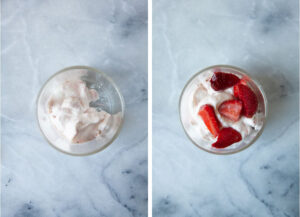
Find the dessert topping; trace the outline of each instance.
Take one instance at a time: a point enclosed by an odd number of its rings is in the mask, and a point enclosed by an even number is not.
[[[247,117],[250,118],[256,113],[258,105],[258,101],[256,96],[254,92],[252,91],[250,87],[247,86],[242,84],[239,84],[234,86],[234,96],[241,100],[243,104],[243,107],[242,114]]]
[[[212,88],[217,91],[226,89],[233,86],[238,83],[239,83],[240,79],[235,75],[230,73],[219,72],[215,72],[212,77],[210,81],[211,85]]]
[[[204,123],[213,136],[216,137],[218,136],[221,126],[221,125],[215,114],[214,109],[211,105],[206,104],[206,105],[201,106],[200,110],[199,110],[198,114],[202,119]]]
[[[228,100],[223,102],[219,107],[218,110],[221,115],[222,116],[227,118],[235,122],[239,120],[241,114],[242,108],[242,101],[241,101],[237,99],[231,99],[233,100]]]
[[[226,127],[228,128],[223,128],[220,130],[218,138],[216,142],[212,144],[212,147],[219,148],[225,148],[233,144],[234,143],[238,142],[242,140],[242,137],[240,133],[234,129],[230,127]]]

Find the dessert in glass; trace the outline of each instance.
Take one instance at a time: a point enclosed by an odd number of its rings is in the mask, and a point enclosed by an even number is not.
[[[113,81],[105,74],[93,68],[84,66],[74,66],[62,70],[53,75],[44,85],[39,94],[37,102],[37,117],[40,128],[47,141],[55,148],[65,153],[73,155],[88,155],[102,150],[110,144],[117,136],[123,123],[124,111],[124,103],[122,95]]]
[[[185,86],[180,97],[179,109],[181,122],[185,132],[192,142],[200,148],[206,151],[217,154],[228,154],[238,152],[250,146],[261,134],[265,124],[267,115],[267,100],[264,92],[260,84],[254,80],[243,70],[234,66],[224,65],[216,65],[204,69],[194,75]]]

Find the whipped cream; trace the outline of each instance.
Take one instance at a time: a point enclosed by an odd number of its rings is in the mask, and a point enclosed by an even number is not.
[[[89,103],[98,99],[99,96],[96,90],[87,88],[85,83],[81,80],[77,79],[75,80],[70,80],[64,81],[61,85],[57,87],[57,91],[50,97],[47,104],[48,110],[48,114],[51,122],[56,128],[69,142],[74,143],[80,143],[89,141],[94,139],[99,136],[103,133],[105,133],[105,129],[109,124],[112,118],[110,114],[104,111],[97,111],[96,108],[89,107]]]
[[[97,111],[95,107],[90,107],[90,103],[99,99],[99,93],[94,89],[89,89],[81,78],[83,76],[87,76],[87,70],[77,70],[75,69],[58,75],[50,80],[41,93],[38,103],[38,117],[40,126],[48,140],[54,145],[65,151],[71,151],[76,153],[89,152],[93,151],[96,147],[106,145],[117,132],[121,123],[122,117],[121,113],[111,114],[103,110]],[[93,144],[87,143],[85,142],[96,140]],[[80,146],[82,142],[87,146]]]
[[[187,132],[192,139],[197,143],[203,143],[203,140],[206,141],[205,145],[210,145],[216,141],[216,140],[207,128],[202,119],[198,114],[199,110],[202,105],[208,104],[212,105],[215,109],[216,115],[223,127],[231,127],[238,131],[242,136],[242,141],[238,143],[235,143],[228,148],[233,148],[237,146],[242,142],[246,140],[252,140],[253,138],[263,125],[263,114],[257,110],[256,114],[252,118],[248,118],[243,116],[237,121],[233,122],[221,116],[217,109],[219,105],[223,102],[227,100],[233,99],[233,88],[229,88],[223,91],[216,91],[211,88],[210,80],[213,74],[213,71],[205,71],[196,76],[188,85],[185,90],[182,96],[180,109],[182,122]]]

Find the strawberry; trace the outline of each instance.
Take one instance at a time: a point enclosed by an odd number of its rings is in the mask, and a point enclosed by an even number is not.
[[[246,85],[247,85],[247,83],[251,80],[248,76],[244,75],[240,80],[240,83]]]
[[[223,102],[218,108],[219,113],[223,116],[235,122],[239,120],[241,114],[242,108],[242,101],[235,99],[231,100],[228,100]]]
[[[198,115],[201,117],[205,124],[208,129],[214,137],[217,137],[219,133],[221,126],[221,125],[215,114],[214,109],[211,105],[206,104],[206,105],[201,106],[200,111],[199,109]]]
[[[216,142],[212,144],[212,147],[219,148],[225,148],[233,144],[234,143],[238,142],[242,140],[242,137],[240,133],[234,129],[230,127],[226,127],[228,128],[222,128],[219,134],[218,138]]]
[[[258,102],[257,97],[250,87],[247,86],[242,84],[239,84],[234,86],[234,96],[241,100],[243,104],[243,109],[242,111],[243,115],[249,118],[251,118],[256,112],[258,106]]]
[[[229,73],[219,72],[215,72],[210,81],[211,85],[212,88],[217,91],[226,89],[227,88],[231,87],[238,83],[240,80],[236,75]]]

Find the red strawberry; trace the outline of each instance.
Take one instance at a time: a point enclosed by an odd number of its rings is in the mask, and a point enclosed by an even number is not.
[[[229,73],[219,72],[215,72],[210,81],[211,85],[212,88],[217,91],[226,89],[227,88],[231,87],[238,83],[240,80],[236,75]]]
[[[257,98],[255,94],[251,89],[251,88],[247,86],[242,84],[239,84],[234,86],[234,96],[241,100],[243,104],[243,112],[242,110],[243,115],[249,118],[251,118],[256,112],[258,106],[258,102]]]
[[[228,100],[223,102],[218,108],[219,113],[223,116],[235,122],[239,120],[242,109],[242,101],[235,99],[231,100]]]
[[[238,142],[242,140],[242,137],[240,133],[234,129],[230,127],[226,128],[222,128],[220,132],[218,137],[217,142],[213,143],[212,146],[212,147],[219,148],[225,148],[233,144],[234,143]]]
[[[247,85],[247,84],[251,79],[247,76],[245,75],[241,78],[240,83],[246,85]]]
[[[214,109],[211,105],[206,104],[206,105],[201,106],[200,111],[199,109],[198,115],[201,117],[205,124],[208,129],[214,137],[217,137],[219,133],[221,126],[221,125],[215,114]]]

